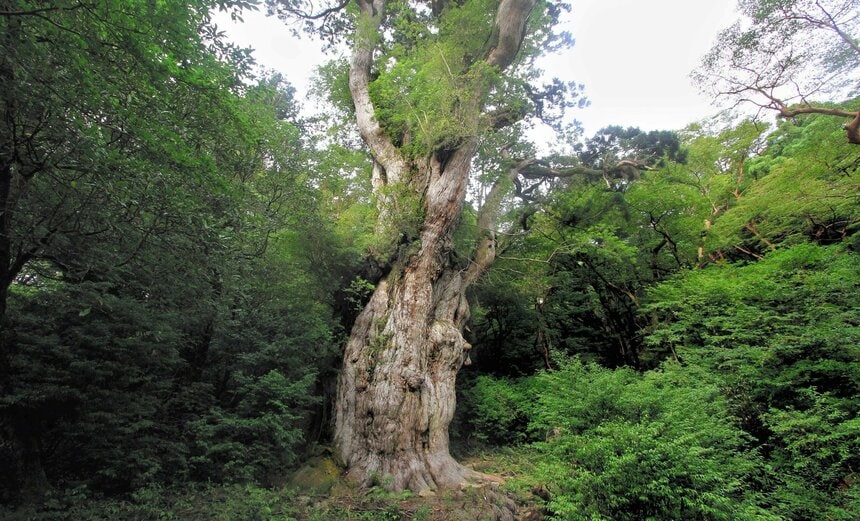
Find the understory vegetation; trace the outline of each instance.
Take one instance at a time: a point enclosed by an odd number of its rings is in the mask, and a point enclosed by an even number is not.
[[[687,165],[669,165],[657,175],[680,185],[660,202],[675,210],[661,215],[678,248],[665,263],[680,261],[677,270],[656,271],[662,232],[652,227],[651,238],[631,235],[630,220],[653,219],[652,209],[641,213],[631,204],[622,218],[603,211],[596,223],[580,213],[594,206],[565,206],[540,242],[551,241],[554,257],[545,268],[541,300],[533,300],[537,280],[503,272],[497,274],[507,291],[490,288],[481,300],[480,329],[500,351],[513,339],[538,373],[522,374],[522,363],[503,368],[497,359],[486,360],[487,373],[470,379],[461,393],[462,424],[458,430],[473,446],[518,446],[531,460],[525,481],[546,488],[547,509],[558,519],[855,519],[860,512],[857,479],[860,438],[857,395],[860,382],[860,265],[858,255],[856,188],[859,155],[846,146],[844,156],[834,154],[817,175],[806,166],[809,153],[819,158],[829,153],[814,146],[804,147],[804,133],[820,133],[824,120],[813,120],[775,131],[755,157],[742,159],[754,177],[745,181],[739,198],[729,193],[711,228],[721,238],[714,240],[701,224],[715,213],[711,204],[696,205],[702,185],[719,182],[732,186],[738,179],[682,181],[695,167],[703,137],[692,138]],[[639,362],[618,368],[626,322],[636,323],[630,346]],[[635,202],[654,176],[651,172],[622,192],[625,201]],[[578,232],[564,220],[592,229],[588,246],[569,249]],[[705,218],[686,222],[699,225],[692,229],[677,225],[702,207]],[[697,240],[709,245],[706,261],[698,255]],[[516,272],[524,252],[504,264]],[[723,220],[733,223],[756,223],[757,234],[744,225],[724,226]],[[573,286],[556,284],[574,277],[585,281]],[[543,361],[544,341],[556,356]],[[834,235],[820,234],[820,223],[828,223]],[[572,343],[565,335],[572,326],[579,331]],[[528,330],[513,337],[505,328]],[[817,206],[805,206],[818,193]],[[619,310],[629,310],[630,316],[618,318]]]
[[[327,115],[304,116],[286,77],[253,73],[251,52],[228,43],[212,21],[217,7],[238,16],[249,2],[134,2],[5,2],[0,10],[0,420],[0,519],[23,520],[502,520],[511,501],[523,519],[594,520],[860,520],[860,146],[846,141],[844,118],[802,112],[773,126],[741,117],[697,122],[675,132],[613,126],[566,142],[567,155],[544,161],[550,176],[536,184],[494,183],[536,150],[533,145],[501,146],[504,131],[479,136],[472,193],[451,242],[464,271],[471,261],[463,246],[482,236],[479,207],[499,185],[511,193],[499,199],[494,264],[468,291],[467,361],[457,378],[457,408],[450,430],[453,455],[497,480],[461,490],[390,492],[379,475],[368,491],[351,488],[330,449],[337,378],[350,329],[382,277],[404,267],[383,265],[373,224],[382,211],[372,192],[373,164],[351,127],[343,62],[322,66],[317,81]],[[468,103],[444,88],[403,97],[390,77],[372,95],[392,101],[377,115],[405,135],[421,118],[403,108],[419,102],[423,111]],[[409,260],[421,246],[414,228],[425,210],[416,202],[392,226],[400,242],[383,244]],[[449,66],[440,46],[412,56],[399,40],[392,45],[402,57],[393,79],[409,76],[424,61],[430,77]],[[457,131],[469,131],[454,120],[414,135],[407,149],[417,158]],[[841,113],[860,110],[860,97],[822,105]],[[427,37],[424,23],[404,17],[404,27]],[[465,14],[485,19],[483,0]],[[501,82],[488,70],[473,82]]]

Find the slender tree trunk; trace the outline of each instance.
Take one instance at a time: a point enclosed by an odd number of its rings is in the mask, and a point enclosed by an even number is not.
[[[6,164],[0,171],[0,393],[6,394],[11,392],[9,339],[10,335],[9,324],[6,316],[9,288],[13,279],[11,261],[12,263],[9,217],[10,212],[7,207],[9,196],[11,180],[11,164]],[[2,160],[2,153],[0,153],[0,160]]]

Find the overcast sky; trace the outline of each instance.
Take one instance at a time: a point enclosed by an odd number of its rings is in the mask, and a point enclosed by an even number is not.
[[[619,124],[647,129],[677,129],[716,112],[709,99],[699,94],[688,76],[711,46],[719,30],[729,25],[735,19],[734,0],[572,0],[573,9],[567,27],[576,40],[575,46],[559,55],[547,58],[541,65],[548,75],[585,84],[585,94],[591,101],[591,107],[575,111],[574,117],[582,122],[588,135],[608,124]],[[255,48],[256,61],[265,67],[281,71],[298,90],[301,100],[306,93],[314,68],[326,58],[312,41],[294,39],[283,23],[260,12],[248,12],[242,25],[231,23],[228,17],[217,17],[218,25],[238,44]]]

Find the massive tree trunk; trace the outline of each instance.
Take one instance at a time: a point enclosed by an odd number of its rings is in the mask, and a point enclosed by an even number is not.
[[[394,490],[451,487],[460,484],[469,476],[469,471],[455,462],[449,454],[447,429],[454,411],[456,374],[462,365],[469,346],[460,334],[470,312],[464,294],[466,283],[465,272],[454,264],[450,234],[462,208],[472,148],[458,151],[458,164],[435,171],[428,192],[427,218],[420,234],[420,247],[410,256],[396,260],[393,270],[378,285],[369,303],[357,319],[346,348],[337,399],[336,441],[339,453],[350,469],[350,475],[364,484],[378,478],[383,485]]]
[[[455,376],[467,357],[470,346],[461,335],[470,312],[464,291],[493,260],[491,231],[478,239],[478,250],[469,263],[458,262],[454,255],[451,238],[464,204],[471,162],[476,151],[480,101],[473,108],[475,135],[459,144],[455,150],[437,151],[422,159],[409,158],[400,152],[374,117],[374,110],[368,90],[373,53],[385,5],[385,0],[358,0],[359,12],[350,71],[350,88],[355,105],[358,127],[375,160],[374,188],[397,183],[422,199],[424,218],[412,247],[401,247],[389,274],[381,280],[365,309],[358,316],[345,350],[336,403],[335,445],[339,456],[349,468],[348,475],[364,485],[377,483],[391,490],[419,490],[455,487],[478,474],[458,464],[449,454],[448,426],[455,410]],[[493,34],[483,61],[502,70],[508,66],[517,54],[534,0],[503,0],[499,3]],[[389,218],[387,211],[380,211],[380,220]],[[484,93],[476,93],[475,99],[481,100]]]

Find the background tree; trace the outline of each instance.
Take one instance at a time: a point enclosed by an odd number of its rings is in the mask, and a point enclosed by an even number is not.
[[[780,117],[789,118],[800,114],[817,113],[851,119],[844,127],[849,143],[860,144],[860,113],[855,101],[843,107],[827,105],[824,101],[856,96],[860,78],[860,4],[857,0],[740,0],[739,5],[743,18],[721,33],[713,48],[703,61],[702,69],[693,74],[704,90],[738,103],[751,103],[763,109],[774,110]]]
[[[0,102],[0,312],[0,460],[4,469],[3,498],[41,494],[56,483],[80,483],[101,491],[121,494],[153,480],[265,480],[271,469],[295,460],[304,439],[320,368],[327,363],[332,333],[321,269],[334,284],[339,256],[329,250],[333,242],[324,223],[314,215],[315,195],[299,165],[308,162],[290,87],[274,76],[248,86],[248,53],[224,44],[210,17],[210,8],[234,8],[245,3],[5,2],[0,13]],[[314,241],[301,242],[283,229],[301,230]],[[296,297],[272,299],[274,287]],[[278,277],[278,283],[263,282],[266,274]],[[297,299],[314,300],[315,304],[299,305]]]
[[[580,145],[577,155],[520,161],[514,194],[531,206],[510,220],[529,230],[511,234],[502,243],[500,265],[476,291],[479,309],[474,326],[477,370],[500,374],[521,374],[531,372],[535,365],[551,368],[551,352],[574,354],[611,366],[640,367],[641,340],[639,330],[638,300],[646,286],[694,263],[700,230],[691,221],[701,226],[706,206],[694,189],[679,182],[678,170],[683,170],[686,153],[676,132],[644,132],[635,128],[607,127]],[[678,197],[666,198],[668,192]]]
[[[812,114],[797,117],[793,123],[785,122],[767,138],[764,149],[739,163],[726,173],[712,176],[710,184],[722,192],[723,209],[712,218],[713,224],[707,236],[706,251],[715,258],[744,259],[760,258],[764,253],[778,248],[781,243],[790,244],[807,239],[824,245],[840,242],[856,232],[858,224],[858,196],[856,188],[860,164],[860,154],[853,145],[838,139],[841,131],[838,121],[825,115]],[[739,138],[735,143],[742,144],[741,133],[745,125],[739,125],[733,133]],[[721,146],[726,152],[733,148]]]
[[[764,128],[746,120],[727,130],[694,124],[682,133],[687,163],[670,162],[610,189],[600,176],[569,178],[569,186],[549,192],[546,205],[530,217],[531,232],[504,251],[477,292],[487,310],[476,312],[475,373],[462,393],[468,406],[457,427],[474,443],[514,445],[523,462],[515,470],[533,476],[519,484],[534,487],[547,500],[546,507],[559,518],[626,517],[745,519],[853,519],[860,511],[856,478],[858,384],[856,300],[858,148],[842,140],[839,121],[826,115],[807,114],[785,123],[763,140]],[[534,333],[538,320],[524,327],[522,316],[534,312],[534,287],[548,291],[544,307],[555,353],[553,369],[522,377],[523,372],[541,366],[539,358],[494,356],[507,346],[522,354],[524,332]],[[621,364],[618,337],[635,347],[641,373],[622,368],[612,370],[564,360],[564,353],[611,367]],[[494,339],[496,329],[511,331],[508,345]],[[479,351],[487,344],[495,358],[486,366]],[[497,288],[508,292],[503,300],[493,293]],[[668,434],[683,425],[684,436]]]

